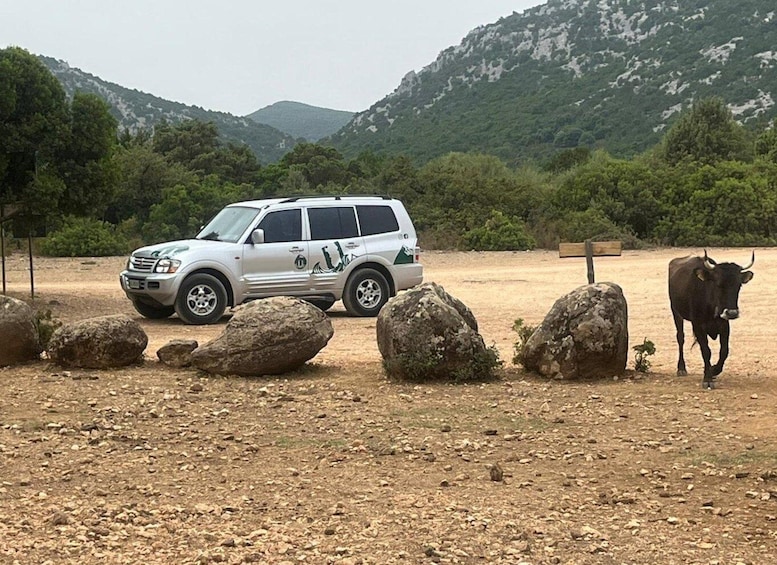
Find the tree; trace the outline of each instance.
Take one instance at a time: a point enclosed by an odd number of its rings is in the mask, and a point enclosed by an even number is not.
[[[0,204],[20,203],[28,213],[45,214],[57,209],[57,202],[66,188],[52,165],[68,137],[68,107],[64,90],[58,81],[38,59],[21,48],[11,47],[0,51]]]
[[[314,189],[321,187],[326,187],[330,182],[345,187],[352,180],[353,176],[348,169],[342,155],[334,148],[308,143],[302,143],[297,145],[281,159],[280,164],[290,170],[296,170],[301,173],[308,184]]]
[[[164,123],[156,127],[152,142],[153,150],[162,155],[171,163],[179,163],[202,177],[216,174],[223,181],[237,184],[257,182],[260,166],[253,152],[246,146],[240,146],[233,144],[222,145],[216,125],[212,122],[205,122],[192,120],[174,125]]]
[[[666,162],[673,165],[685,160],[689,160],[705,164],[711,164],[723,160],[749,160],[749,149],[746,135],[742,127],[737,123],[721,98],[714,97],[697,101],[689,111],[681,115],[665,136],[663,156]]]
[[[117,121],[110,113],[110,108],[102,99],[92,94],[76,93],[71,104],[70,112],[71,118],[68,142],[61,150],[58,156],[58,168],[66,186],[59,208],[66,214],[84,215],[90,212],[102,215],[115,193],[118,180],[118,171],[112,159],[117,146]]]
[[[755,150],[756,155],[772,162],[777,163],[777,119],[772,122],[771,127],[762,132],[756,139]]]

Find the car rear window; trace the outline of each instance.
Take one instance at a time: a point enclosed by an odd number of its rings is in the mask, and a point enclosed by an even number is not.
[[[394,232],[399,230],[398,223],[393,210],[390,206],[362,205],[356,207],[359,220],[359,225],[363,236]]]
[[[311,237],[312,240],[330,240],[354,237],[358,237],[358,231],[355,214],[353,207],[332,207],[328,208],[308,208],[308,216],[310,221]]]

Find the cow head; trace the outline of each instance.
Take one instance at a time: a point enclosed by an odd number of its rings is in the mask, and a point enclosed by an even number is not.
[[[697,268],[694,272],[698,278],[711,284],[712,297],[715,317],[719,317],[728,320],[733,320],[739,317],[738,298],[741,286],[752,280],[754,273],[748,270],[754,263],[754,251],[751,258],[751,262],[743,268],[734,263],[717,263],[708,256],[705,249],[703,264],[703,268]]]

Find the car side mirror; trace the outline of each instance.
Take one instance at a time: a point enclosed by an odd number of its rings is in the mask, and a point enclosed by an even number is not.
[[[264,229],[256,229],[251,232],[251,236],[250,236],[252,244],[263,244],[265,240],[264,237]]]

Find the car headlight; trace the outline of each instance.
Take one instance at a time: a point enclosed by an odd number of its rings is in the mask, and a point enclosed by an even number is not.
[[[158,261],[154,269],[154,273],[165,273],[169,274],[174,273],[177,271],[181,264],[180,260],[167,259],[163,259]]]

